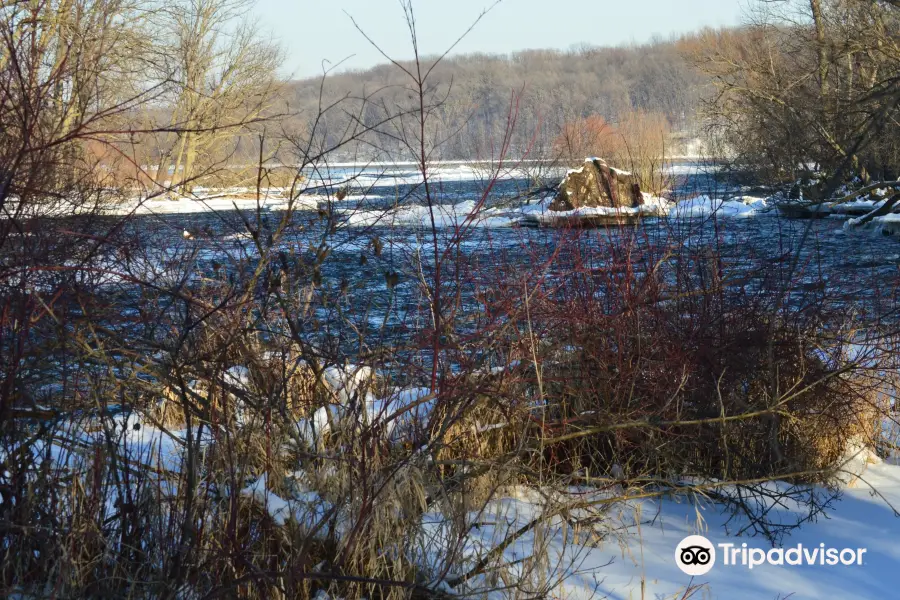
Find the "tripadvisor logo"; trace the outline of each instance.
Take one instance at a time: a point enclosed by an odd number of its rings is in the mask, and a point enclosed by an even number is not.
[[[715,548],[709,540],[702,536],[693,535],[685,538],[677,545],[675,552],[675,559],[678,566],[684,573],[693,576],[701,576],[709,572],[716,563],[716,553]]]
[[[791,566],[810,565],[837,566],[863,565],[863,556],[868,550],[864,548],[836,548],[826,547],[824,543],[811,547],[800,544],[786,548],[771,548],[767,550],[760,548],[750,548],[745,542],[739,546],[732,543],[720,543],[718,545],[722,566],[743,566],[751,569],[766,564],[780,566],[787,565]],[[717,549],[707,538],[697,535],[685,537],[675,548],[675,558],[677,566],[686,574],[693,576],[706,575],[716,563]]]

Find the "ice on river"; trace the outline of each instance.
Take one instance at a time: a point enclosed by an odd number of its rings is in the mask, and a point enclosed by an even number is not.
[[[678,202],[669,213],[669,217],[677,219],[686,218],[708,217],[714,215],[718,217],[751,217],[759,215],[768,209],[768,205],[765,199],[748,196],[741,197],[737,199],[726,200],[705,195]]]
[[[313,209],[317,207],[318,201],[317,197],[299,196],[291,201],[284,190],[277,188],[263,190],[257,199],[256,191],[248,188],[232,188],[221,190],[195,190],[195,194],[170,197],[160,196],[149,198],[135,198],[114,207],[107,212],[117,215],[186,214],[220,212],[239,210],[286,210],[289,206],[296,210]]]

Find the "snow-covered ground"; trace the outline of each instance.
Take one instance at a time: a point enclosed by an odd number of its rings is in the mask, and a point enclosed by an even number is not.
[[[793,531],[782,538],[780,547],[867,549],[860,564],[840,565],[725,565],[720,554],[710,573],[692,578],[681,571],[675,561],[675,546],[688,535],[701,534],[713,543],[769,550],[773,547],[763,537],[738,537],[734,534],[747,522],[739,518],[730,522],[720,506],[710,501],[689,502],[684,498],[670,498],[615,501],[603,514],[597,536],[578,536],[558,518],[550,519],[545,527],[527,531],[502,551],[513,576],[537,548],[547,549],[547,563],[540,563],[544,580],[560,579],[554,598],[609,598],[618,600],[699,598],[728,600],[849,598],[879,600],[896,597],[900,584],[900,542],[900,519],[894,507],[900,507],[900,466],[883,462],[867,449],[857,449],[846,458],[843,495],[824,516]],[[89,448],[105,444],[104,430],[112,432],[122,454],[134,463],[150,464],[175,472],[181,468],[186,432],[177,430],[165,432],[135,414],[119,414],[90,433],[81,424],[62,429],[58,438],[70,443],[54,443],[47,453],[41,444],[34,447],[36,458],[49,455],[57,466],[73,469],[93,455]],[[482,524],[472,528],[464,550],[474,557],[498,547],[506,537],[548,510],[556,510],[560,494],[547,490],[509,489],[471,519]],[[392,441],[402,440],[409,429],[429,420],[433,398],[427,389],[395,390],[388,398],[378,399],[366,393],[364,421],[377,426]],[[300,483],[289,498],[272,493],[265,472],[248,482],[241,494],[256,501],[280,526],[290,520],[311,529],[334,508],[315,491]],[[349,416],[344,409],[349,397],[364,389],[373,372],[366,367],[329,368],[324,376],[335,393],[335,404],[299,428],[312,436],[310,443]],[[423,542],[418,551],[422,560],[442,555],[442,545],[452,538],[447,520],[436,512],[423,517]],[[784,502],[771,505],[767,518],[788,524],[803,514],[803,507]],[[601,493],[581,488],[573,498],[580,503],[626,495],[628,491],[617,487]],[[247,385],[248,377],[240,366],[228,371],[234,385]],[[110,496],[107,510],[115,512],[115,494]],[[488,585],[483,579],[474,579],[471,586]],[[200,444],[210,443],[212,436],[207,432]]]
[[[511,224],[509,219],[504,219],[500,214],[476,207],[475,201],[469,200],[454,204],[444,204],[436,205],[431,208],[423,205],[407,205],[392,209],[341,209],[337,211],[339,221],[351,227],[390,226],[419,227],[430,227],[432,216],[437,228],[457,227],[465,224],[488,225],[497,225],[502,226]]]
[[[900,514],[893,507],[900,507],[900,466],[886,463],[864,447],[849,451],[843,465],[842,497],[834,503],[826,515],[783,536],[780,547],[786,550],[800,545],[808,549],[835,548],[866,549],[860,564],[765,565],[724,565],[721,554],[709,574],[692,578],[681,571],[675,561],[675,546],[688,535],[701,534],[715,545],[730,544],[768,551],[773,547],[765,538],[734,535],[747,523],[741,517],[730,521],[721,506],[711,502],[669,498],[620,502],[606,512],[606,528],[612,533],[598,543],[594,540],[575,541],[570,530],[554,519],[541,533],[528,532],[503,551],[512,566],[529,556],[537,546],[546,544],[549,558],[545,575],[548,580],[563,577],[556,597],[622,599],[691,597],[728,600],[853,598],[879,600],[895,597],[900,581],[900,570],[893,567],[900,558]],[[473,529],[468,546],[481,551],[497,547],[510,532],[517,530],[547,509],[541,493],[511,490],[487,508],[490,525]],[[294,501],[263,493],[258,482],[244,491],[268,507],[277,521],[292,513],[307,520],[312,509],[308,492]],[[385,416],[428,399],[427,390],[396,394],[390,402],[368,402]],[[353,389],[370,373],[356,368],[332,371],[328,377],[341,396]],[[803,507],[785,501],[771,505],[767,517],[775,522],[792,523],[805,515]],[[432,529],[434,544],[440,544],[441,515],[425,515],[426,530]],[[579,490],[579,502],[591,498],[591,492]],[[786,486],[775,481],[771,488]],[[426,418],[427,410],[414,418]],[[694,597],[685,593],[695,588]],[[626,490],[613,490],[616,495]]]
[[[768,211],[767,201],[761,198],[745,197],[738,200],[723,200],[702,196],[676,203],[670,203],[663,199],[645,194],[645,204],[637,208],[624,207],[616,209],[602,207],[582,208],[571,211],[548,211],[552,196],[536,203],[510,208],[476,208],[476,201],[469,200],[454,204],[435,205],[432,211],[425,205],[411,204],[392,209],[345,208],[337,210],[339,220],[352,227],[387,226],[430,226],[433,211],[436,226],[440,228],[453,227],[466,223],[484,227],[501,227],[513,225],[526,218],[544,222],[599,216],[668,216],[672,218],[694,218],[715,215],[719,217],[752,217]],[[263,196],[259,202],[251,194],[224,193],[201,197],[183,197],[172,199],[160,197],[142,201],[136,200],[121,204],[110,210],[111,214],[178,214],[231,211],[236,208],[240,210],[256,210],[257,206],[265,210],[282,210],[288,207],[288,199],[279,194],[270,193]],[[293,204],[295,210],[315,210],[325,196],[305,195],[296,199]],[[345,202],[357,201],[361,204],[374,197],[360,196],[347,196]]]
[[[806,548],[867,548],[861,565],[776,566],[765,564],[751,569],[742,565],[722,565],[721,553],[710,573],[692,579],[677,567],[674,556],[676,545],[687,535],[702,534],[716,546],[725,543],[768,550],[772,547],[765,539],[757,537],[735,537],[726,531],[726,518],[716,505],[696,506],[668,500],[632,503],[630,516],[639,514],[621,548],[612,543],[590,551],[582,564],[599,582],[600,595],[618,599],[647,598],[680,598],[688,586],[702,586],[696,597],[727,600],[757,600],[761,598],[803,600],[831,598],[882,599],[897,597],[900,586],[900,571],[895,566],[900,558],[900,519],[892,506],[900,508],[900,466],[883,463],[869,455],[870,463],[860,477],[845,487],[843,497],[835,502],[828,516],[802,526],[783,539],[781,547],[788,548],[801,544]],[[590,590],[572,585],[573,597],[591,597]],[[787,518],[797,509],[789,506],[773,508]],[[738,523],[731,523],[732,532]]]
[[[900,468],[867,454],[859,458],[866,468],[844,486],[842,497],[834,502],[827,515],[792,531],[776,547],[784,551],[801,546],[809,551],[827,548],[862,550],[861,564],[836,564],[769,565],[723,564],[721,543],[769,552],[773,547],[765,538],[734,535],[747,522],[741,518],[729,521],[721,506],[711,502],[668,499],[629,501],[613,505],[598,530],[607,534],[602,540],[573,538],[571,530],[554,518],[539,532],[526,532],[503,552],[514,573],[516,563],[531,556],[537,547],[546,548],[548,557],[544,575],[547,580],[561,578],[555,597],[572,599],[607,598],[619,600],[696,598],[729,600],[849,598],[879,600],[895,597],[900,581],[900,570],[894,568],[900,558],[900,518],[893,507],[900,506]],[[471,515],[488,523],[472,530],[468,545],[472,554],[498,547],[511,532],[521,529],[548,508],[535,490],[513,490],[492,502],[483,515]],[[700,534],[717,547],[718,559],[711,572],[693,578],[680,570],[675,561],[675,548],[684,537]],[[289,501],[259,488],[266,483],[252,483],[244,493],[257,498],[279,523],[290,517],[302,523],[323,508],[311,505],[308,491]],[[791,522],[805,515],[801,507],[789,504],[773,505],[767,517]],[[432,527],[432,544],[441,545],[442,515],[429,513],[423,520]],[[579,499],[590,497],[590,492],[581,492]],[[440,553],[440,547],[432,547],[429,553]]]
[[[726,525],[727,517],[718,505],[668,499],[633,501],[618,505],[609,511],[609,526],[615,531],[598,544],[574,546],[559,527],[552,533],[552,569],[570,574],[557,591],[557,597],[570,599],[607,598],[618,600],[698,598],[728,600],[790,599],[794,600],[851,599],[883,600],[897,597],[900,572],[895,566],[900,558],[900,519],[890,504],[900,507],[900,467],[875,460],[856,481],[846,486],[842,498],[834,503],[828,516],[804,525],[783,539],[777,547],[786,551],[799,545],[810,551],[825,548],[864,550],[862,564],[812,565],[724,565],[721,544],[732,544],[734,548],[757,548],[766,553],[774,547],[763,538],[732,535],[743,524],[739,519]],[[706,575],[691,577],[680,570],[675,561],[675,548],[684,537],[700,534],[707,538],[717,549],[716,563]],[[499,515],[512,526],[520,526],[541,512],[535,499],[526,494],[517,494],[497,501]],[[509,557],[527,555],[535,540],[528,535],[508,550]],[[768,517],[796,518],[797,506],[774,506]],[[484,537],[504,535],[506,527],[497,532],[487,532]]]
[[[474,201],[466,201],[455,204],[436,205],[431,210],[427,206],[411,205],[389,210],[362,210],[348,209],[339,211],[339,218],[349,226],[366,227],[375,225],[386,226],[428,227],[431,223],[432,213],[437,227],[442,228],[470,225],[481,227],[507,227],[521,223],[523,219],[530,219],[536,222],[550,223],[554,221],[602,216],[633,216],[637,215],[654,216],[665,215],[668,204],[663,200],[647,195],[645,207],[633,208],[625,207],[618,209],[599,207],[578,209],[570,211],[550,211],[548,207],[554,198],[548,197],[532,204],[510,207],[486,208],[477,206]]]
[[[346,186],[359,189],[367,189],[374,186],[391,187],[420,185],[424,182],[419,165],[411,163],[336,163],[312,170],[304,171],[304,186],[314,192],[324,192],[330,189],[335,190]],[[563,169],[549,165],[542,165],[540,161],[510,162],[503,164],[495,164],[485,161],[473,161],[468,163],[450,162],[437,162],[429,164],[427,173],[429,182],[435,185],[446,183],[503,181],[515,179],[530,179],[533,174],[540,173],[548,177],[555,177],[555,173],[562,175]]]

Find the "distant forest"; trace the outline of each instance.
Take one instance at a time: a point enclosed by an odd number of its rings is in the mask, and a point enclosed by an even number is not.
[[[428,102],[432,112],[426,137],[431,159],[496,159],[512,114],[515,118],[505,156],[547,158],[566,123],[597,115],[614,126],[627,112],[639,111],[664,115],[673,133],[673,152],[679,152],[678,141],[695,137],[699,130],[697,114],[702,95],[709,90],[707,77],[692,66],[686,51],[700,35],[625,47],[598,47],[582,45],[569,50],[528,50],[506,55],[480,54],[453,55],[442,60],[431,75]],[[365,137],[365,142],[346,147],[331,158],[353,160],[387,158],[400,159],[404,152],[400,138],[416,134],[404,130],[400,120],[377,126],[380,121],[417,102],[407,85],[409,80],[399,68],[387,63],[367,70],[341,72],[321,78],[290,82],[286,92],[291,112],[299,109],[301,122],[304,115],[318,115],[320,101],[326,106],[341,101],[321,119],[316,128],[323,146],[339,139],[352,127],[374,127],[373,134]],[[427,68],[436,59],[423,60]]]

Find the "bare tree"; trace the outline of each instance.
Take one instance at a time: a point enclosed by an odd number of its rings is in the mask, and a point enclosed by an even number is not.
[[[896,145],[897,101],[899,90],[894,74],[900,66],[897,36],[898,11],[895,5],[865,0],[811,0],[807,2],[762,2],[750,25],[742,31],[708,32],[705,46],[697,55],[698,64],[713,78],[718,93],[706,108],[710,123],[726,138],[730,150],[740,163],[774,181],[791,182],[821,173],[825,179],[807,187],[807,197],[828,197],[843,183],[856,177],[865,186],[874,179],[891,181],[897,177],[898,154]]]
[[[161,65],[171,77],[172,97],[170,127],[180,130],[176,135],[165,138],[168,145],[162,152],[156,174],[156,182],[164,187],[172,172],[169,186],[187,193],[201,168],[205,171],[228,160],[247,125],[262,117],[271,106],[277,89],[276,69],[281,59],[278,48],[263,40],[253,21],[247,19],[251,2],[244,0],[188,0],[170,6],[160,13],[161,26],[168,36],[162,47]]]

